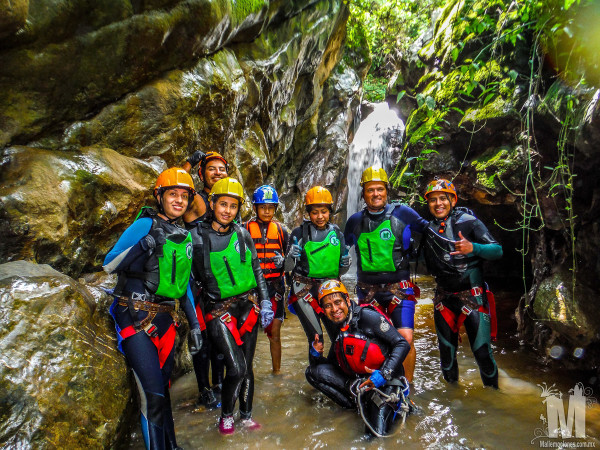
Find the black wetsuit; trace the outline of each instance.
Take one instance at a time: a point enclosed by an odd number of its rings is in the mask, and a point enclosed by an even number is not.
[[[482,268],[483,259],[493,260],[502,257],[502,249],[481,221],[468,212],[456,207],[448,218],[432,220],[427,228],[423,245],[424,255],[428,269],[435,277],[438,288],[434,300],[435,305],[434,318],[440,351],[441,365],[443,376],[449,382],[457,382],[459,372],[456,357],[458,342],[458,330],[452,328],[444,317],[441,309],[446,308],[458,319],[464,311],[471,311],[464,319],[464,323],[472,350],[479,368],[481,377],[484,385],[498,387],[498,373],[497,366],[492,354],[490,334],[490,317],[487,312],[488,302]],[[473,252],[468,255],[450,255],[454,250],[454,241],[460,240],[459,231],[468,240],[473,243]],[[463,311],[463,307],[470,308]]]
[[[205,329],[202,334],[204,341],[200,352],[192,356],[192,360],[199,390],[201,394],[211,387],[209,376],[209,367],[212,368],[212,385],[218,387],[222,385],[224,374],[224,368],[223,355],[216,351]],[[208,199],[208,193],[203,189],[196,194],[203,200],[205,207],[205,213],[195,219],[191,222],[185,222],[185,228],[191,231],[201,223],[209,219],[212,213]],[[194,289],[195,306],[204,314],[204,306],[201,300],[201,288],[199,284]]]
[[[221,298],[221,292],[216,278],[205,265],[207,253],[224,251],[230,243],[233,233],[237,230],[238,236],[243,242],[240,247],[244,246],[251,251],[252,270],[256,281],[256,288],[251,290],[258,294],[257,302],[268,299],[268,292],[251,236],[244,228],[231,224],[226,232],[222,233],[214,231],[210,223],[202,222],[192,232],[194,258],[192,271],[195,279],[200,281],[202,288],[202,299],[206,314],[208,336],[216,351],[224,356],[226,371],[221,394],[222,416],[232,416],[236,400],[240,398],[240,411],[242,418],[251,418],[254,384],[253,362],[258,330],[258,321],[241,338],[243,343],[239,345],[223,318],[228,314],[237,320],[238,327],[246,321],[256,307],[248,298],[247,292],[235,296],[235,301],[229,303],[230,298]],[[207,249],[206,235],[210,242]]]
[[[315,363],[306,369],[306,378],[311,385],[322,392],[342,407],[356,410],[357,404],[355,395],[350,391],[350,387],[355,380],[363,375],[355,374],[351,375],[343,371],[336,353],[339,349],[340,330],[348,326],[345,332],[365,336],[373,345],[377,345],[385,357],[385,360],[378,369],[387,382],[381,389],[386,395],[403,388],[397,381],[404,373],[402,364],[410,349],[410,345],[388,321],[383,315],[368,306],[362,307],[350,301],[349,315],[344,325],[335,327],[336,333],[327,358],[321,357],[316,359]],[[395,416],[396,406],[385,403],[379,406],[373,401],[374,392],[365,393],[364,408],[366,418],[378,434],[388,434]]]

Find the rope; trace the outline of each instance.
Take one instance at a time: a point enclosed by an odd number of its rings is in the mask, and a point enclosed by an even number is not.
[[[394,404],[399,403],[398,407],[395,411],[394,418],[400,409],[401,410],[400,414],[402,418],[401,426],[405,423],[406,417],[410,409],[407,401],[402,389],[400,391],[400,396],[394,392],[390,395],[386,394],[377,388],[372,388],[371,390],[377,393],[383,398],[384,402]],[[392,435],[383,435],[375,431],[368,421],[364,414],[361,399],[362,393],[367,392],[365,387],[357,390],[357,402],[359,410],[359,413],[363,421],[369,429],[375,436],[380,438],[385,437],[389,437]]]

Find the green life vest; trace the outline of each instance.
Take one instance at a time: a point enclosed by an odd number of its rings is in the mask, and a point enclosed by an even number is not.
[[[183,297],[186,293],[192,266],[192,238],[190,233],[177,225],[163,223],[158,219],[156,211],[148,207],[143,207],[136,219],[147,217],[152,218],[152,225],[148,234],[154,238],[156,247],[146,262],[144,268],[144,272],[139,273],[127,271],[122,279],[124,283],[127,276],[143,279],[146,290],[156,295],[174,299]]]
[[[168,234],[166,240],[162,247],[162,256],[158,256],[159,272],[159,284],[155,294],[172,298],[182,298],[186,293],[187,287],[189,282],[192,265],[192,238],[190,233],[188,232],[184,240],[178,243],[170,239]]]
[[[392,272],[396,270],[393,255],[394,246],[396,239],[392,232],[391,225],[391,221],[388,216],[376,229],[370,232],[362,232],[357,241],[357,246],[359,251],[361,270],[365,272]]]
[[[331,230],[327,235],[324,240],[319,242],[304,240],[304,250],[307,258],[308,266],[308,276],[314,278],[337,278],[339,275],[339,268],[341,252],[341,243],[336,230]],[[309,226],[306,223],[305,227]]]
[[[256,287],[257,285],[252,266],[252,251],[245,245],[241,246],[245,251],[245,257],[243,262],[240,253],[240,244],[237,232],[233,232],[228,245],[224,250],[218,252],[214,251],[210,251],[210,268],[219,288],[222,299],[227,298],[244,293]],[[209,241],[203,245],[210,245]]]

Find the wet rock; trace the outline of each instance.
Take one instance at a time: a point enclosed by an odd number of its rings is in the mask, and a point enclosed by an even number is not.
[[[106,311],[108,298],[101,294],[92,295],[85,286],[45,265],[39,265],[21,261],[16,261],[0,265],[0,418],[0,441],[8,448],[101,448],[113,446],[130,397],[129,377],[123,356],[117,350],[112,321]]]
[[[15,33],[24,26],[26,21],[29,7],[29,0],[2,0],[0,3],[0,40]]]
[[[152,164],[119,155],[111,149],[93,148],[83,148],[79,151],[58,153],[35,148],[21,147],[11,147],[2,152],[0,183],[0,222],[5,237],[0,241],[0,260],[23,259],[49,264],[75,277],[87,268],[101,266],[104,256],[115,242],[117,238],[133,220],[144,204],[152,204],[151,194],[157,174],[163,167],[163,162],[158,162],[156,169]]]
[[[594,297],[594,292],[578,283],[573,291],[573,274],[567,270],[561,270],[540,282],[533,305],[533,310],[537,318],[543,322],[545,326],[556,332],[560,337],[562,342],[567,342],[572,349],[579,347],[585,348],[591,344],[600,341],[600,320],[595,309],[590,305],[589,298]],[[555,342],[546,343],[546,348]]]

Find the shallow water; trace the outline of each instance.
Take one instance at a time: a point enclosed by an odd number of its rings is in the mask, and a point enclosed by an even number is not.
[[[282,329],[282,375],[272,376],[268,338],[260,332],[254,366],[256,384],[253,417],[263,425],[262,430],[251,432],[238,429],[232,437],[224,437],[219,434],[216,425],[220,410],[207,411],[196,406],[197,388],[194,374],[190,373],[175,382],[171,390],[178,444],[186,449],[205,448],[388,448],[539,448],[541,440],[550,441],[550,445],[562,442],[561,438],[534,439],[536,430],[544,428],[542,417],[548,417],[539,385],[554,386],[562,394],[567,418],[569,392],[579,380],[587,387],[590,381],[570,373],[547,369],[536,362],[536,355],[520,347],[514,336],[514,321],[509,318],[513,312],[518,294],[507,297],[497,295],[499,317],[504,317],[499,326],[499,338],[495,345],[495,356],[500,369],[500,390],[484,389],[465,334],[459,349],[460,382],[456,385],[447,385],[441,376],[431,301],[433,283],[429,277],[421,277],[422,297],[417,306],[415,333],[417,360],[414,387],[411,397],[422,410],[421,414],[408,417],[405,425],[397,427],[393,437],[369,440],[364,433],[364,426],[358,414],[340,408],[308,384],[304,377],[306,362],[306,340],[297,318],[289,313]],[[600,449],[600,408],[596,402],[585,413],[586,439],[567,439],[563,441],[587,443]],[[137,428],[132,448],[144,448]]]

